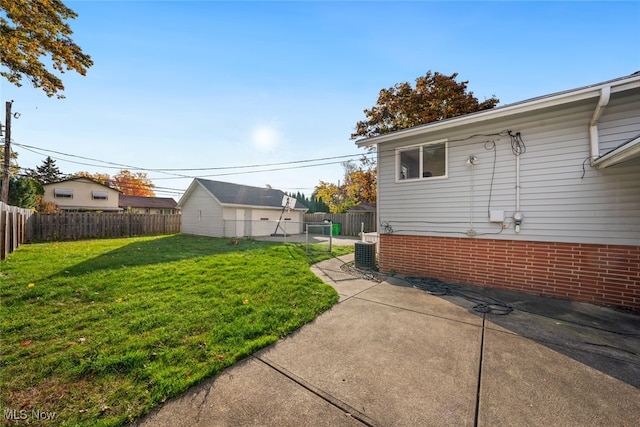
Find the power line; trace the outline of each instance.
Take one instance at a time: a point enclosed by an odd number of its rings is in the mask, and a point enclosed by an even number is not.
[[[182,171],[193,172],[238,169],[246,169],[261,168],[275,166],[292,165],[330,160],[344,159],[369,156],[373,153],[358,153],[354,154],[311,159],[307,159],[273,163],[216,167],[196,168],[148,168],[111,162],[62,152],[23,144],[14,143],[14,145],[37,154],[45,155],[41,152],[58,154],[63,156],[97,162],[113,166],[106,166],[90,164],[64,159],[57,158],[59,160],[88,166],[118,168],[126,168],[132,170],[163,173],[181,178],[191,178],[195,177],[170,172]],[[307,167],[320,166],[330,164],[343,163],[341,162],[327,162],[314,165],[300,166]],[[268,169],[262,171],[273,171],[291,169],[296,168],[294,167],[279,169]],[[205,176],[220,176],[218,175],[202,175]]]

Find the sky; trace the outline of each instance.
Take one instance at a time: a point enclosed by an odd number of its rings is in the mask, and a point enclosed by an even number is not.
[[[84,171],[114,175],[122,169],[146,173],[156,187],[156,196],[178,200],[195,177],[310,194],[321,181],[337,183],[344,178],[343,161],[356,160],[364,153],[350,138],[357,122],[366,118],[363,111],[375,105],[380,90],[424,76],[428,70],[448,75],[458,72],[458,81],[468,81],[468,88],[480,101],[495,95],[503,105],[632,74],[640,69],[640,1],[537,2],[339,1],[65,1],[79,16],[69,23],[74,32],[72,38],[95,62],[84,77],[70,71],[62,75],[65,99],[48,98],[42,90],[0,81],[0,102],[13,100],[12,143],[20,168],[36,168],[50,155],[64,174]],[[6,123],[2,107],[0,121]]]

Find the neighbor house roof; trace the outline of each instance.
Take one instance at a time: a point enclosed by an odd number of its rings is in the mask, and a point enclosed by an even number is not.
[[[193,189],[196,185],[200,185],[219,201],[221,204],[231,206],[245,206],[256,207],[277,208],[281,210],[283,198],[286,194],[280,190],[269,188],[263,188],[225,182],[208,180],[196,178],[192,183],[178,203],[179,207],[186,200]],[[296,200],[295,210],[307,210],[307,207],[300,202]]]
[[[133,208],[142,208],[165,209],[176,209],[177,202],[172,198],[149,197],[124,195],[119,195],[119,207],[126,208],[130,207]]]
[[[366,203],[361,203],[351,208],[346,212],[351,213],[368,213],[373,212],[374,214],[377,210],[376,204]]]
[[[73,178],[65,179],[58,181],[52,182],[45,184],[43,184],[43,186],[47,186],[59,184],[67,182],[76,181],[87,181],[90,183],[92,183],[100,185],[116,192],[121,193],[121,191],[100,182],[87,177],[77,177]]]

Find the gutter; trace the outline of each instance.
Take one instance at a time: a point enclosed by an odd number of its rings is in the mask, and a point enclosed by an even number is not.
[[[590,150],[591,166],[594,166],[595,161],[599,156],[599,137],[598,122],[610,100],[611,90],[611,85],[600,88],[600,97],[593,114],[589,126]]]

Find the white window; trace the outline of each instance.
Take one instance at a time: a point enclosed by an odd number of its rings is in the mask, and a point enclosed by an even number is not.
[[[54,198],[73,198],[73,191],[72,189],[68,189],[54,188]]]
[[[441,178],[447,176],[447,143],[442,141],[400,149],[396,150],[396,179],[402,181],[407,180]]]
[[[97,200],[108,200],[108,193],[105,191],[92,191],[92,199]]]

